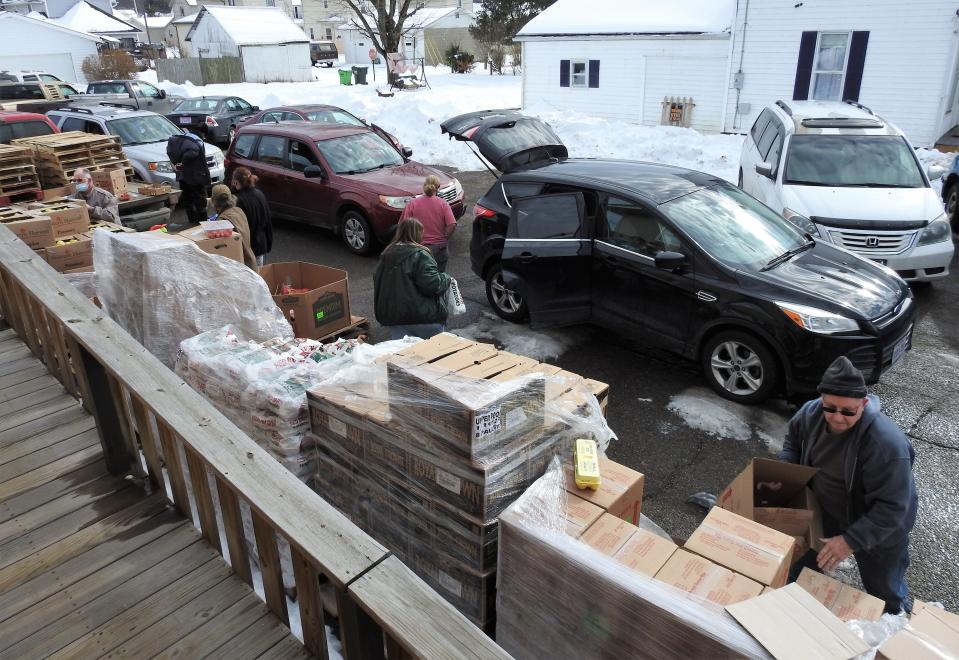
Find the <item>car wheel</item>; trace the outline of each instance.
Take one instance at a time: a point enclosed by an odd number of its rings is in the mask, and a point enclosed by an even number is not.
[[[526,302],[520,294],[508,288],[504,282],[501,264],[495,264],[489,270],[486,276],[486,292],[489,303],[500,317],[512,322],[519,322],[525,319],[529,313]]]
[[[950,186],[946,195],[945,211],[951,223],[953,231],[959,233],[959,181]]]
[[[343,215],[341,223],[341,235],[344,242],[351,251],[356,254],[363,255],[370,253],[373,247],[374,240],[371,228],[366,218],[360,213],[356,211],[349,211]]]
[[[743,404],[752,404],[760,402],[769,397],[778,382],[778,366],[772,353],[762,341],[753,335],[737,331],[724,331],[711,338],[704,348],[703,352],[702,365],[705,375],[713,389],[722,397]]]

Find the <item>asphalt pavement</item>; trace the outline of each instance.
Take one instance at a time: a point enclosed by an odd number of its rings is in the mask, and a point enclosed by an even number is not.
[[[494,315],[487,303],[483,282],[470,271],[468,251],[473,204],[495,180],[489,172],[454,172],[465,188],[467,211],[451,241],[449,271],[457,280],[467,304],[467,314],[450,318],[451,331],[486,341],[610,384],[608,420],[619,439],[608,448],[610,457],[647,475],[643,512],[674,536],[687,537],[704,517],[704,510],[685,501],[696,492],[719,493],[754,457],[775,455],[782,442],[785,425],[797,405],[777,399],[755,407],[738,406],[711,393],[696,364],[595,328],[577,327],[544,332],[506,323]],[[914,471],[920,494],[919,518],[911,542],[912,565],[907,576],[913,596],[959,611],[959,405],[959,273],[959,259],[954,259],[950,277],[934,285],[914,287],[918,310],[912,351],[872,389],[881,397],[883,410],[907,432],[917,453]],[[387,337],[373,319],[373,274],[377,257],[354,257],[332,232],[294,223],[276,222],[274,248],[267,261],[307,261],[348,270],[352,313],[370,318],[374,342]],[[844,579],[855,582],[859,575],[848,565],[841,571]]]

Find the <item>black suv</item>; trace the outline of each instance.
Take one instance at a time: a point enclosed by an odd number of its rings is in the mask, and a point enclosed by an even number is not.
[[[813,391],[826,367],[839,355],[848,355],[872,384],[909,349],[915,312],[909,287],[891,270],[804,234],[801,229],[728,182],[708,174],[659,164],[603,159],[571,159],[557,135],[544,123],[509,110],[465,114],[445,121],[441,129],[453,137],[474,142],[482,155],[503,174],[476,205],[470,253],[472,269],[485,280],[488,300],[500,316],[514,322],[528,317],[533,327],[590,322],[664,347],[700,363],[710,384],[721,396],[743,403],[756,403],[777,392],[793,393]]]

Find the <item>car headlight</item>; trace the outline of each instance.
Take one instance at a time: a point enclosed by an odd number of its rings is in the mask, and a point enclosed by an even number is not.
[[[160,173],[174,173],[175,169],[170,161],[163,161],[159,162],[150,162],[147,167],[152,171]]]
[[[821,309],[777,301],[776,304],[790,320],[803,329],[820,334],[832,334],[859,330],[859,325],[857,321]]]
[[[805,233],[820,238],[820,234],[815,224],[808,218],[788,208],[784,208],[782,214],[785,219]]]
[[[919,236],[918,245],[926,245],[947,240],[951,238],[951,227],[945,215],[941,215],[923,229]]]
[[[458,179],[454,177],[453,181],[455,189],[455,193],[454,198],[458,198],[457,199],[463,195],[463,189],[462,185]]]
[[[379,199],[381,203],[392,208],[403,209],[412,198],[411,196],[388,196],[380,195]]]

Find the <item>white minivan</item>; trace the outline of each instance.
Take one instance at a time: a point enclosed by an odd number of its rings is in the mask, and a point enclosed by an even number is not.
[[[925,172],[911,144],[899,129],[861,104],[812,101],[778,101],[764,109],[745,138],[740,161],[739,187],[778,211],[814,237],[831,242],[893,269],[906,281],[928,281],[946,277],[954,251],[951,228],[941,200],[929,182],[944,175],[944,168],[931,167]]]

